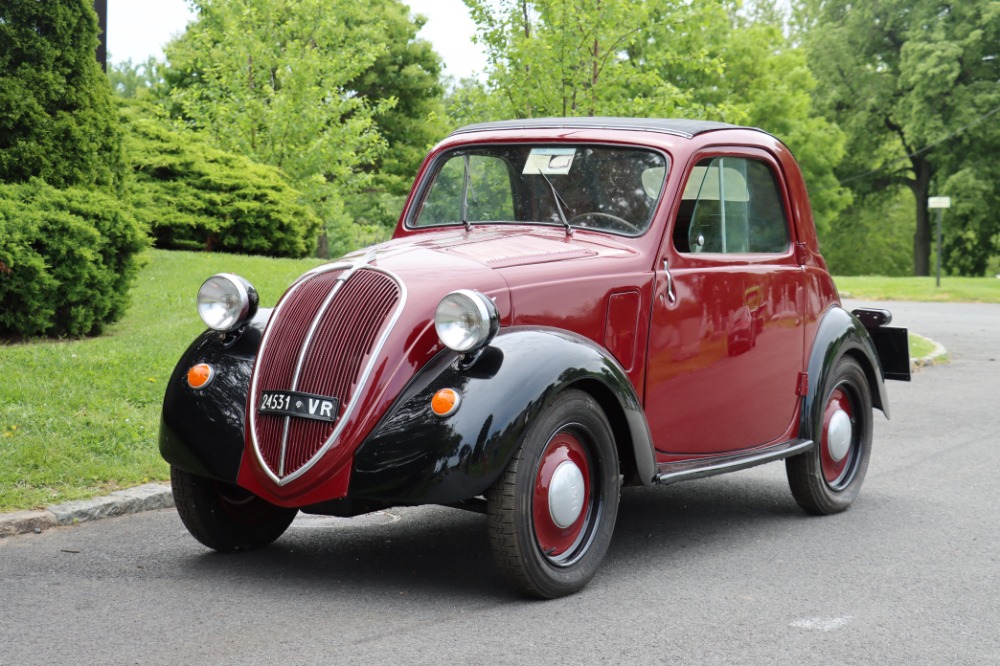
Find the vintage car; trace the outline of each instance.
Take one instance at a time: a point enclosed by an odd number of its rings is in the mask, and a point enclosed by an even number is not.
[[[819,249],[803,176],[787,147],[761,130],[707,121],[562,117],[487,123],[460,128],[433,149],[422,165],[391,240],[307,272],[290,286],[273,309],[261,309],[251,283],[231,273],[211,276],[198,293],[198,310],[209,328],[184,353],[169,382],[163,407],[159,449],[171,466],[176,509],[191,534],[211,549],[231,551],[267,545],[284,533],[298,511],[347,517],[396,506],[438,504],[485,512],[497,566],[518,590],[547,599],[576,592],[593,577],[612,539],[622,484],[652,486],[719,474],[784,459],[793,497],[810,514],[844,511],[858,495],[871,455],[873,407],[889,415],[884,379],[910,379],[906,329],[888,327],[888,311],[843,309]]]

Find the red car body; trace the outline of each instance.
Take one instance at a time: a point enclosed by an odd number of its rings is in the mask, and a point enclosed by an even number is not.
[[[807,511],[826,514],[846,508],[858,492],[870,450],[871,408],[889,412],[883,379],[910,376],[904,329],[887,328],[888,312],[844,312],[819,248],[805,184],[794,157],[779,140],[759,130],[709,122],[582,118],[515,121],[463,127],[434,148],[423,163],[392,240],[307,273],[289,289],[273,311],[262,311],[233,330],[205,333],[179,362],[165,399],[160,451],[174,468],[179,511],[197,538],[221,550],[265,544],[282,533],[253,539],[273,513],[290,522],[295,510],[348,516],[394,505],[433,503],[479,508],[520,537],[493,542],[501,568],[522,591],[548,598],[576,591],[592,577],[611,533],[619,483],[657,485],[787,458],[793,493]],[[460,288],[482,295],[498,320],[500,330],[470,353],[446,347],[434,325],[441,298]],[[558,199],[548,219],[422,222],[446,168],[460,169],[462,219],[472,201],[494,196],[534,212]],[[588,160],[637,180],[605,189],[610,208],[634,197],[650,207],[646,217],[586,210],[567,221],[557,183],[579,201],[596,187],[566,185]],[[270,393],[330,400],[337,412],[334,422],[261,411]],[[506,156],[508,173],[471,192],[470,155],[486,170]],[[443,388],[456,389],[458,411],[441,417],[430,410],[434,393]],[[186,380],[187,370],[208,363],[219,379],[195,389]],[[236,525],[207,527],[202,515],[212,502],[223,507]],[[513,155],[564,157],[535,173]],[[267,520],[249,520],[235,507],[249,500]],[[775,240],[752,240],[756,214],[767,228]],[[215,538],[222,528],[245,531],[244,541]],[[635,149],[646,168],[627,166]],[[597,422],[573,413],[599,411]]]

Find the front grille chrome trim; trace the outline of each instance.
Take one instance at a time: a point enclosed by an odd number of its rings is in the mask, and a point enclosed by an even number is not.
[[[347,271],[337,278],[337,283],[314,317],[297,360],[292,389],[296,390],[305,360],[319,324],[335,296],[354,273],[362,269],[380,273],[392,280],[399,289],[399,296],[395,309],[384,325],[380,336],[373,346],[367,363],[356,381],[354,394],[347,404],[332,433],[314,455],[303,465],[287,476],[283,474],[287,449],[287,442],[291,417],[286,417],[282,435],[279,473],[275,474],[266,461],[259,442],[256,424],[256,405],[249,404],[251,444],[259,466],[271,481],[279,486],[284,486],[298,479],[324,457],[336,441],[353,414],[359,401],[358,397],[365,388],[379,358],[380,352],[403,312],[407,299],[407,290],[401,279],[390,271],[370,265],[364,260],[355,264],[334,264],[317,269],[295,282],[272,314],[272,318],[278,317],[284,304],[291,301],[290,297],[301,285],[326,272],[337,270]],[[250,392],[251,400],[256,401],[259,373],[255,367]],[[258,352],[258,360],[268,342],[272,327],[268,326]]]

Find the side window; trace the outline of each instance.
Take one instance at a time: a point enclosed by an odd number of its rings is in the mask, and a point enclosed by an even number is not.
[[[754,253],[780,253],[786,250],[789,240],[787,221],[776,179],[767,164],[758,160],[736,157],[713,157],[700,161],[694,168],[685,187],[674,231],[674,244],[680,252],[737,254]]]
[[[415,225],[420,227],[461,223],[462,219],[463,191],[467,218],[471,222],[512,221],[514,216],[510,174],[507,163],[503,159],[493,156],[466,154],[453,156],[441,166],[423,203]],[[466,177],[469,185],[466,190]]]

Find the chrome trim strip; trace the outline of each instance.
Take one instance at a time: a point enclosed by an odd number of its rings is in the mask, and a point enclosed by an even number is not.
[[[807,451],[813,448],[814,442],[808,439],[798,439],[784,442],[764,450],[744,455],[737,455],[720,458],[718,457],[660,465],[655,480],[660,484],[670,484],[678,481],[701,478],[744,469],[793,456]]]
[[[294,283],[271,316],[275,322],[288,298],[300,287],[310,279],[326,272],[346,269],[347,273],[337,278],[337,285],[329,294],[312,322],[296,366],[292,390],[298,385],[304,360],[323,314],[332,302],[334,296],[351,275],[361,269],[371,270],[384,274],[395,282],[401,291],[396,309],[384,327],[382,335],[373,347],[368,363],[358,379],[356,395],[365,385],[378,359],[379,354],[400,316],[407,300],[407,290],[401,279],[390,271],[370,265],[374,257],[370,252],[361,261],[351,264],[338,263],[314,269]],[[256,428],[256,413],[250,412],[251,441],[258,463],[270,480],[279,486],[283,486],[300,477],[328,452],[352,414],[358,401],[356,399],[348,403],[332,434],[313,457],[291,475],[283,476],[290,420],[287,416],[283,430],[278,475],[274,474],[265,461],[261,451]],[[250,391],[251,402],[247,409],[255,410],[259,374],[255,366]],[[259,359],[268,343],[272,328],[267,327],[258,352]]]

